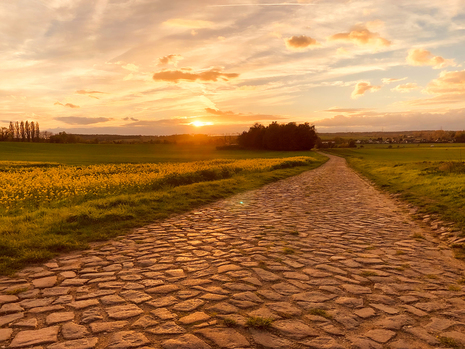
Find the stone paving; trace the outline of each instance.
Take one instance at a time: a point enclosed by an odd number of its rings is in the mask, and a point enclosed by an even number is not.
[[[344,159],[331,157],[330,161],[318,169],[216,203],[136,230],[119,240],[107,243],[90,250],[59,257],[41,266],[25,269],[15,278],[0,278],[0,348],[35,348],[68,349],[104,348],[116,349],[133,348],[197,349],[210,348],[390,348],[394,349],[409,348],[465,347],[465,292],[457,281],[464,276],[464,265],[451,257],[450,250],[441,245],[391,200],[374,189],[346,166]]]

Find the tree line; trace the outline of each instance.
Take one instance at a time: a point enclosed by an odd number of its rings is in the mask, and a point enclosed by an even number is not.
[[[248,131],[244,131],[238,138],[238,144],[243,147],[249,149],[283,150],[285,151],[308,150],[312,149],[319,139],[314,126],[307,123],[297,125],[294,121],[287,124],[278,124],[276,121],[267,126],[264,126],[258,123],[254,124]]]
[[[15,121],[17,122],[10,122],[9,127],[1,127],[0,132],[0,141],[19,141],[36,142],[40,141],[40,130],[38,122],[21,121],[21,122]]]

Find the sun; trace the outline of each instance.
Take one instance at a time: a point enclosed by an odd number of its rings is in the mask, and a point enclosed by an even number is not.
[[[195,122],[191,122],[190,125],[197,127],[200,127],[209,125],[213,125],[213,123],[211,122],[193,121]]]

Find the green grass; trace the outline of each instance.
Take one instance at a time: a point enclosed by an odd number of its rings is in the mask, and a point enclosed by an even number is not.
[[[0,218],[0,274],[10,274],[16,270],[32,263],[43,262],[55,256],[59,253],[88,248],[90,242],[103,241],[125,234],[133,228],[140,227],[171,215],[185,212],[226,197],[245,191],[255,189],[269,183],[298,174],[317,167],[326,161],[325,157],[313,152],[298,152],[299,155],[310,155],[316,160],[308,165],[276,169],[266,172],[239,173],[230,178],[175,186],[167,186],[143,192],[128,193],[107,197],[95,198],[74,204],[45,206],[35,209],[25,210],[21,213],[10,214],[4,213]],[[131,148],[132,145],[99,145],[73,144],[69,145],[41,144],[0,143],[0,148],[10,145],[31,150],[26,154],[17,154],[16,158],[1,151],[0,160],[17,161],[46,161],[63,163],[62,155],[42,154],[43,158],[34,155],[37,146],[43,150],[48,146],[58,146],[63,153],[66,149],[80,149],[83,156],[82,146],[93,146],[93,152],[98,153],[100,148],[104,154],[109,148],[122,146],[121,150],[132,149],[134,153],[127,152],[121,155],[121,161],[146,159],[148,151],[144,150],[142,155],[136,153],[137,148]],[[232,152],[228,156],[240,158],[255,158],[258,153],[262,156],[289,157],[291,153],[281,152]],[[171,159],[181,159],[185,162],[189,155],[183,153],[183,148],[176,148],[171,145]],[[99,159],[88,154],[81,159],[83,165]],[[168,159],[166,155],[158,156],[151,154],[151,161]],[[105,160],[116,160],[118,156],[114,154]],[[210,156],[214,157],[223,152],[212,152]],[[147,145],[153,149],[164,145]],[[68,159],[70,164],[79,160]]]
[[[419,214],[436,214],[444,220],[455,224],[458,229],[465,231],[465,174],[465,163],[465,144],[435,144],[433,148],[429,145],[416,145],[393,145],[393,149],[388,149],[386,145],[364,146],[364,148],[350,149],[331,149],[331,153],[345,157],[349,165],[383,189],[393,193],[399,194],[400,198],[414,205],[419,208]]]
[[[325,310],[317,308],[316,308],[309,310],[309,314],[323,317],[328,319],[332,319],[332,315],[326,312]]]
[[[64,144],[42,143],[0,142],[0,161],[21,161],[50,162],[68,165],[83,165],[117,163],[149,163],[172,162],[185,162],[218,159],[277,158],[300,156],[316,156],[313,151],[304,151],[286,152],[237,150],[219,151],[213,145],[187,145],[165,144]]]
[[[452,338],[442,336],[438,336],[437,338],[441,344],[442,345],[449,348],[456,348],[458,349],[463,347],[457,342],[457,341]]]
[[[260,328],[267,328],[271,326],[273,320],[269,318],[257,317],[252,316],[247,319],[246,325],[247,327]]]

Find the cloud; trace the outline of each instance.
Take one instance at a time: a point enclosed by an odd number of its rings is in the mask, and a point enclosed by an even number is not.
[[[357,113],[369,110],[371,110],[372,109],[364,108],[343,108],[333,107],[322,111],[327,112],[346,113]]]
[[[434,56],[430,51],[422,49],[411,49],[408,53],[408,55],[406,59],[409,64],[415,66],[433,66],[433,69],[439,69],[443,68],[447,66],[455,66],[455,62],[453,60],[445,59],[439,56]]]
[[[397,85],[396,87],[391,89],[391,91],[395,91],[403,93],[409,92],[412,90],[421,88],[415,83],[407,83],[405,84]]]
[[[223,111],[216,109],[208,108],[204,109],[210,114],[215,115],[222,118],[228,119],[227,121],[247,121],[270,120],[275,120],[288,119],[282,116],[276,115],[259,114],[249,113],[237,113],[230,111]]]
[[[103,94],[105,93],[100,91],[86,90],[78,90],[74,92],[77,94],[86,94],[84,95],[91,94]]]
[[[60,105],[65,107],[74,108],[80,108],[80,106],[69,103],[64,104],[60,102],[59,103],[58,101],[53,104],[55,105]]]
[[[235,78],[240,75],[236,73],[224,73],[219,69],[213,68],[202,72],[194,73],[182,70],[164,70],[154,74],[152,78],[156,81],[166,81],[178,83],[180,80],[191,81],[198,81],[196,80],[205,81],[218,81],[218,79],[228,81],[228,79]]]
[[[95,94],[105,94],[105,93],[100,91],[86,90],[78,90],[74,92],[77,94],[86,95],[92,98],[98,99],[100,98],[94,95]]]
[[[158,58],[158,65],[166,65],[170,64],[176,66],[177,66],[177,63],[181,60],[185,58],[180,55],[176,54],[172,54]]]
[[[140,120],[132,117],[131,118],[127,117],[126,117],[122,119],[125,121],[129,121],[129,120],[137,122],[138,121]]]
[[[113,120],[112,118],[98,117],[77,117],[72,116],[68,117],[58,117],[54,118],[55,120],[63,122],[67,124],[74,125],[87,125],[105,122],[111,121]]]
[[[137,65],[130,63],[129,63],[125,65],[121,65],[122,68],[129,71],[133,72],[137,72],[139,71],[139,67]]]
[[[405,78],[383,78],[382,81],[383,84],[389,84],[393,82],[395,82],[402,81],[407,79],[407,77],[403,77]]]
[[[164,24],[171,27],[177,27],[195,29],[210,28],[214,27],[214,23],[209,21],[199,20],[179,19],[171,19],[164,22],[162,23]]]
[[[374,92],[379,90],[382,86],[381,85],[375,86],[369,84],[371,83],[364,81],[362,81],[357,83],[354,90],[351,95],[351,98],[354,99],[358,98],[363,95],[368,91]]]
[[[381,37],[378,33],[374,33],[370,31],[365,27],[361,25],[359,25],[352,28],[350,32],[334,34],[327,39],[330,41],[344,41],[351,42],[358,45],[367,45],[377,47],[388,46],[392,45],[390,41],[386,39]]]
[[[303,35],[299,35],[301,36],[293,36],[285,40],[285,43],[288,49],[295,50],[303,50],[308,48],[312,46],[319,46],[320,44],[314,39],[310,37]]]
[[[425,92],[435,94],[458,94],[462,95],[465,94],[465,70],[460,71],[444,71],[440,73],[439,78],[433,80],[426,86]]]
[[[333,131],[345,131],[349,128],[351,131],[360,130],[378,129],[385,128],[388,130],[419,130],[418,125],[421,125],[421,129],[439,129],[445,125],[448,125],[448,129],[454,130],[463,129],[463,120],[465,113],[465,109],[452,109],[452,110],[437,112],[426,112],[416,111],[393,113],[379,113],[375,116],[367,115],[354,115],[350,116],[336,115],[334,117],[317,120],[313,122],[318,128],[322,128],[326,131],[330,129]]]
[[[431,81],[422,92],[429,94],[436,95],[435,97],[430,98],[418,99],[405,102],[406,104],[413,105],[431,105],[440,104],[461,103],[465,103],[465,70],[460,71],[444,71],[440,73],[438,78]]]

